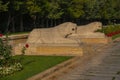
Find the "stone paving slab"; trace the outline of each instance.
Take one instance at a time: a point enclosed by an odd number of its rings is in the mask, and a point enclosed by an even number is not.
[[[67,74],[64,75],[57,79],[55,80],[120,80],[120,74],[118,74],[120,71],[120,55],[119,57],[120,53],[120,42],[115,42],[117,43],[113,43],[113,44],[102,51],[94,56],[95,57],[88,60],[90,61],[86,61],[86,63],[81,64],[80,63],[78,67]],[[84,66],[81,65],[85,64],[84,65]]]

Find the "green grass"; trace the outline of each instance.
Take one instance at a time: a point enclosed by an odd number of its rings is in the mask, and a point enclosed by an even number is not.
[[[119,34],[112,36],[112,40],[113,40],[120,37],[120,34]]]
[[[51,68],[51,67],[56,65],[62,62],[71,58],[71,57],[57,56],[24,56],[24,58],[22,62],[22,63],[24,67],[24,69],[22,71],[18,72],[17,72],[14,74],[4,77],[0,78],[0,80],[25,80],[30,77],[34,75],[44,71],[49,68]],[[19,58],[19,56],[15,56],[15,58]]]

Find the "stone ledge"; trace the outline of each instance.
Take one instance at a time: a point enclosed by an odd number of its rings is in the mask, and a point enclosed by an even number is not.
[[[53,77],[57,74],[53,74],[57,72],[58,74],[60,70],[65,68],[66,70],[66,68],[74,66],[76,64],[73,64],[75,61],[79,59],[79,57],[73,57],[73,58],[68,60],[53,67],[45,71],[38,74],[27,79],[28,80],[48,80],[48,79]]]
[[[8,36],[9,40],[13,40],[20,39],[27,39],[29,34],[20,34],[16,35],[12,35]],[[5,40],[6,36],[3,36],[2,39]]]
[[[39,46],[41,45],[38,46],[33,44],[29,44],[29,46],[31,47],[27,48],[25,56],[26,55],[52,55],[56,56],[54,55],[59,56],[82,56],[83,54],[83,49],[81,47],[77,46]],[[18,44],[20,45],[16,45],[13,50],[14,54],[16,55],[20,55],[21,53],[22,47],[25,45],[23,44]]]
[[[92,44],[96,43],[100,43],[107,44],[113,41],[112,40],[112,39],[107,37],[105,38],[81,38],[81,42],[88,43],[94,43]]]
[[[17,35],[12,35],[8,36],[9,42],[10,45],[15,46],[17,44],[21,43],[25,43],[27,39],[29,34],[19,34]],[[6,40],[6,36],[4,36],[2,38],[4,42]]]

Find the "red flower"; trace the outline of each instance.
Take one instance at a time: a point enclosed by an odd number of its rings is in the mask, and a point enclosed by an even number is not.
[[[29,46],[30,45],[26,44],[25,47],[28,48]]]
[[[106,34],[107,37],[112,37],[113,35],[120,34],[120,31],[114,31],[116,32],[111,32]]]
[[[0,34],[0,37],[4,36],[2,35],[4,34]]]
[[[114,34],[111,33],[106,34],[107,37],[110,37]]]

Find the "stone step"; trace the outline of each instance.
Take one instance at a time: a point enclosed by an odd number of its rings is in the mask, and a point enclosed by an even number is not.
[[[103,59],[106,60],[110,61],[110,60],[114,61],[118,60],[119,62],[120,58],[120,57],[115,56],[117,57],[114,56],[110,56],[110,57],[109,59],[109,55],[107,59]]]
[[[111,56],[119,57],[120,59],[120,54],[111,54]]]
[[[112,63],[113,64],[107,64],[103,63],[102,66],[120,66],[120,64],[116,64]]]
[[[74,76],[71,76],[65,80],[112,80],[113,77],[111,76],[90,76],[82,75],[84,76],[78,75]]]
[[[100,77],[96,76],[98,77],[91,77],[83,78],[83,80],[112,80],[112,78],[110,77]],[[82,79],[81,78],[81,80],[82,80]]]
[[[108,63],[113,63],[116,64],[114,63],[120,64],[120,58],[113,58],[109,59],[104,59],[103,62],[110,64]]]
[[[89,69],[95,68],[99,69],[103,68],[101,69],[114,69],[112,68],[116,69],[120,69],[120,67],[118,66],[110,66],[106,64],[107,65],[101,65],[103,64],[96,66]]]
[[[106,71],[94,70],[95,71],[91,70],[86,71],[89,73],[102,74],[116,74],[118,72],[114,71]]]
[[[116,61],[112,60],[114,61],[104,61],[104,64],[120,64],[120,61]]]
[[[87,65],[84,65],[83,69],[79,63],[79,67],[76,68],[78,69],[73,70],[70,74],[64,77],[63,80],[115,80],[120,80],[120,75],[116,74],[119,72],[120,72],[120,49],[119,50],[120,45],[116,44],[116,46],[115,44],[113,48],[113,45],[106,49],[103,50],[105,51],[99,52],[101,53],[96,55],[98,56],[94,56],[91,60],[90,58],[87,63],[84,63]],[[62,79],[63,78],[59,79],[60,80],[62,80]],[[99,64],[96,63],[98,62]],[[95,49],[97,49],[96,47]]]
[[[93,68],[89,70],[92,71],[107,71],[105,72],[109,71],[116,72],[120,71],[120,68],[116,68],[112,67],[113,68]]]
[[[74,72],[76,73],[87,72],[100,73],[106,73],[110,74],[119,72],[120,71],[120,67],[115,66],[117,67],[111,66],[110,67],[108,66],[103,67],[105,66],[102,67],[102,66],[98,67],[94,67],[89,69],[90,68],[86,69],[81,69],[79,68],[73,71]]]
[[[73,75],[72,76],[72,77],[81,76],[91,76],[95,77],[95,76],[108,77],[114,76],[118,76],[120,75],[112,74],[104,74],[100,73],[102,74],[98,73],[89,73],[85,72],[87,73],[77,73]]]

